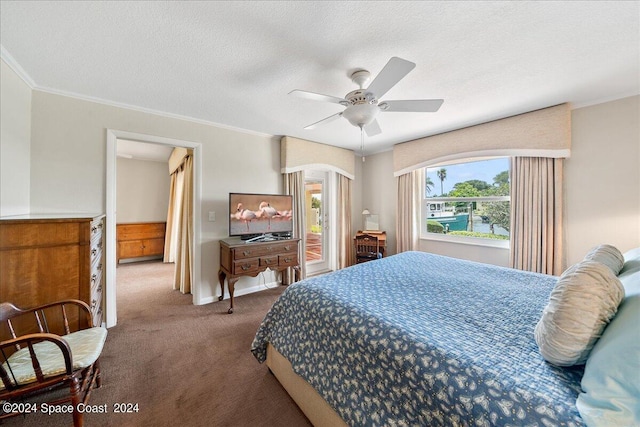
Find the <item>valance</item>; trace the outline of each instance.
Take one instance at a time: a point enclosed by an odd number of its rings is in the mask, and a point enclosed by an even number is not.
[[[562,158],[569,157],[571,140],[571,113],[568,103],[551,107],[457,130],[398,144],[393,148],[394,173],[396,177],[422,167],[448,162],[453,160],[495,156],[508,156]]]
[[[173,174],[182,164],[184,160],[184,158],[193,153],[193,150],[182,147],[175,147],[172,152],[169,158],[168,163],[169,171],[169,175]]]
[[[287,136],[281,138],[281,173],[290,173],[306,169],[320,169],[327,168],[343,175],[351,179],[355,178],[355,160],[354,153],[350,150]]]

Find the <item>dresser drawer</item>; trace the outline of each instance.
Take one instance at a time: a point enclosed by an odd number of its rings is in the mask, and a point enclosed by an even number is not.
[[[278,255],[278,266],[281,267],[285,267],[298,265],[298,258],[297,253],[292,253],[288,254]]]
[[[233,267],[232,274],[237,275],[249,274],[260,270],[260,258],[252,258],[248,259],[236,261],[233,262]]]
[[[276,255],[272,256],[265,256],[260,258],[260,266],[269,267],[274,267],[278,266],[278,257],[279,256]]]
[[[232,258],[237,260],[239,259],[256,258],[261,256],[270,254],[270,250],[265,246],[254,246],[248,245],[245,247],[239,248],[235,248],[231,251],[233,251]]]

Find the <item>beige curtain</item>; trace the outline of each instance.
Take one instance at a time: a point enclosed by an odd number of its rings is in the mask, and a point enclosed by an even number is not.
[[[167,263],[171,263],[175,262],[177,250],[177,243],[180,218],[182,211],[182,197],[184,189],[184,170],[181,166],[170,175],[170,192],[165,237],[164,253],[163,262]]]
[[[296,172],[283,174],[284,178],[284,186],[285,194],[293,195],[293,238],[300,238],[298,257],[300,262],[300,275],[303,280],[306,276],[306,265],[305,224],[305,196],[304,171],[298,171]],[[293,283],[294,279],[292,268],[283,273],[282,281],[284,285]]]
[[[397,177],[397,196],[396,227],[397,253],[418,249],[420,206],[421,201],[420,188],[421,181],[424,174],[421,168]]]
[[[338,270],[347,267],[353,264],[353,246],[351,224],[351,204],[352,180],[343,175],[338,174],[338,183],[337,196],[338,206],[337,204],[338,214],[337,222],[338,230],[337,236],[338,248]]]
[[[563,242],[563,159],[528,157],[514,157],[511,161],[511,195],[510,266],[519,269],[547,274],[560,275],[564,269]]]
[[[179,220],[177,224],[176,255],[176,265],[174,281],[174,288],[185,294],[191,292],[192,264],[193,220],[193,156],[189,155],[184,160],[182,167],[183,172],[182,199]]]

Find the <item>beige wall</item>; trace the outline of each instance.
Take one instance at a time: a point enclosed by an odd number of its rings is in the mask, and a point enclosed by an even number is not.
[[[169,200],[170,180],[167,163],[163,162],[118,158],[117,163],[116,208],[117,215],[116,223],[166,221]]]
[[[29,213],[30,183],[31,104],[32,90],[4,61],[0,60],[0,178],[0,216],[24,214]]]
[[[566,261],[568,266],[578,262],[591,247],[601,243],[613,244],[623,251],[640,246],[640,97],[637,96],[573,110],[571,156],[565,163]],[[367,157],[362,173],[363,180],[361,207],[381,209],[383,199],[395,200],[395,179],[392,172],[392,158],[387,152]],[[510,252],[506,249],[467,245],[429,240],[420,240],[420,250],[464,259],[504,266],[508,266]],[[383,217],[388,230],[395,229],[395,210],[388,209]]]
[[[624,251],[640,246],[640,96],[636,96],[574,110],[572,117],[572,155],[566,162],[565,174],[566,196],[566,252],[568,265],[578,262],[592,246],[603,243],[609,243]]]
[[[31,212],[66,212],[71,211],[104,212],[106,208],[106,130],[111,129],[202,143],[202,211],[195,214],[201,217],[201,241],[196,244],[201,253],[202,268],[201,299],[212,301],[220,292],[217,275],[219,264],[219,240],[228,236],[228,192],[280,193],[282,189],[282,177],[280,171],[280,149],[279,138],[231,130],[197,122],[166,117],[43,92],[35,90],[32,98]],[[264,277],[241,279],[236,286],[237,295],[264,282],[269,283],[275,279],[271,272]],[[208,211],[216,211],[216,222],[208,222]]]
[[[362,165],[362,209],[359,210],[357,217],[358,230],[363,228],[363,217],[361,213],[365,208],[369,210],[371,214],[375,214],[379,215],[379,229],[386,231],[387,237],[387,254],[391,255],[396,253],[396,210],[397,188],[396,180],[393,177],[393,150],[380,153],[365,157],[365,161]],[[393,179],[380,179],[380,177],[390,177]]]

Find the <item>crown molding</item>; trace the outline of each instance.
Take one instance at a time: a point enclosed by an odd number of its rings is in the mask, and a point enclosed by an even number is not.
[[[71,92],[51,88],[41,87],[35,87],[34,90],[55,95],[68,97],[84,101],[96,103],[108,106],[130,110],[184,121],[216,127],[236,132],[248,134],[261,137],[272,138],[276,136],[269,134],[236,127],[215,122],[167,112],[118,102]]]
[[[18,63],[8,51],[0,43],[0,58],[29,86],[32,90],[36,88],[36,85],[34,81]]]

